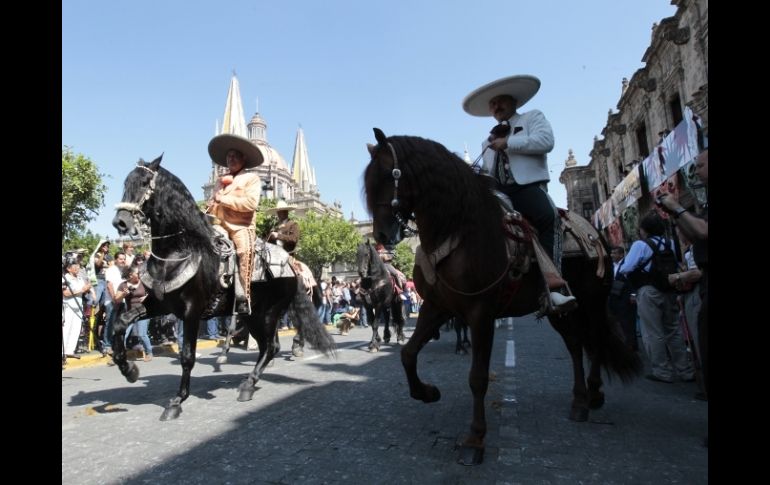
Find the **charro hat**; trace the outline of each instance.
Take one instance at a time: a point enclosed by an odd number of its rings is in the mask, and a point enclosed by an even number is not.
[[[226,156],[227,152],[231,149],[237,150],[243,154],[245,158],[245,163],[244,168],[252,168],[261,165],[264,161],[264,157],[261,151],[257,146],[247,139],[238,135],[228,134],[223,134],[215,136],[209,143],[208,148],[209,154],[212,160],[219,165],[227,167]]]
[[[500,95],[508,95],[513,97],[516,101],[516,109],[520,108],[537,93],[541,85],[540,81],[537,77],[530,75],[515,75],[496,80],[480,87],[473,91],[465,97],[462,103],[463,109],[468,113],[474,116],[492,116],[489,112],[489,101],[493,98]]]
[[[279,211],[288,211],[296,209],[296,207],[288,204],[282,198],[274,208],[265,209],[265,213],[275,214]]]

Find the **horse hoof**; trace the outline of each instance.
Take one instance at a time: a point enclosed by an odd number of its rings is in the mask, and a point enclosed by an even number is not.
[[[425,398],[422,400],[426,403],[429,403],[439,401],[441,397],[441,394],[438,388],[432,385],[425,384]]]
[[[479,465],[483,462],[485,448],[481,447],[474,447],[466,445],[462,445],[460,448],[458,457],[457,461],[458,463],[466,466]]]
[[[161,421],[166,421],[176,419],[178,418],[182,411],[181,405],[178,404],[174,405],[170,405],[165,409],[160,418]]]
[[[219,356],[218,356],[216,360],[216,364],[226,364],[228,359],[227,356],[228,355],[223,354]]]
[[[379,347],[370,347],[369,350],[371,353],[375,353],[379,351]]]
[[[587,408],[572,408],[570,412],[569,419],[573,421],[580,422],[584,422],[588,420],[588,416],[589,412]]]
[[[600,392],[592,396],[589,400],[589,409],[594,410],[601,408],[605,402],[604,392]]]
[[[384,343],[388,343],[389,345],[390,341],[390,338],[385,338],[384,341]]]
[[[432,385],[428,384],[424,384],[422,389],[422,393],[418,394],[414,393],[410,394],[412,398],[423,401],[425,403],[431,403],[440,400],[441,396],[440,392],[438,388]]]
[[[237,400],[239,402],[244,402],[252,400],[253,396],[254,393],[256,389],[252,388],[248,389],[241,389],[239,390],[239,394]]]
[[[129,362],[127,374],[126,372],[125,377],[129,383],[133,383],[137,381],[139,376],[139,368],[133,362]]]
[[[292,354],[295,358],[296,357],[300,358],[304,356],[304,352],[301,349],[297,348],[296,349],[292,349]]]

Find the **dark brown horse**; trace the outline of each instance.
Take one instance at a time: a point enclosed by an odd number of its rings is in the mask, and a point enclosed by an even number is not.
[[[182,411],[181,404],[188,397],[191,371],[194,365],[199,325],[202,315],[221,316],[229,313],[233,303],[233,289],[222,291],[218,283],[219,256],[215,253],[212,241],[213,230],[190,193],[177,177],[160,166],[161,156],[150,163],[139,162],[125,179],[123,201],[118,205],[113,224],[121,235],[138,236],[141,225],[150,224],[152,257],[146,262],[146,273],[142,275],[152,281],[150,292],[146,299],[121,315],[116,323],[113,344],[115,363],[129,382],[135,382],[139,374],[138,368],[126,359],[124,334],[129,324],[135,320],[172,313],[184,321],[184,341],[180,348],[182,376],[178,393],[169,403],[161,416],[161,420],[176,419]],[[294,322],[311,345],[327,355],[333,355],[335,351],[334,341],[321,323],[301,280],[293,276],[272,278],[251,284],[251,314],[240,317],[258,343],[259,355],[255,367],[239,387],[238,401],[249,401],[256,390],[256,384],[265,368],[277,353],[276,330],[278,319],[289,308],[296,316]]]
[[[387,246],[399,243],[407,226],[407,220],[413,219],[417,225],[422,251],[430,257],[447,241],[454,239],[458,244],[435,268],[435,276],[426,273],[420,265],[415,266],[414,279],[418,292],[424,299],[414,333],[402,350],[401,357],[412,398],[428,403],[441,399],[437,387],[421,381],[417,372],[417,355],[442,323],[452,316],[459,316],[469,324],[472,337],[472,363],[469,380],[473,396],[473,417],[469,434],[462,445],[458,461],[464,464],[479,464],[483,459],[486,424],[484,402],[489,380],[489,365],[496,318],[527,315],[539,310],[538,299],[544,288],[543,279],[535,264],[522,276],[512,274],[509,267],[502,221],[503,213],[486,177],[475,174],[465,162],[438,143],[418,137],[398,136],[387,138],[381,130],[374,129],[378,145],[369,145],[371,160],[364,173],[365,190],[368,209],[373,216],[374,238]],[[581,257],[569,258],[564,256],[562,271],[579,303],[578,309],[564,316],[548,318],[563,338],[572,358],[574,381],[570,420],[587,421],[589,408],[596,409],[603,404],[601,368],[614,372],[626,383],[642,370],[639,358],[628,350],[606,316],[606,301],[610,286],[611,271],[597,277],[597,261]],[[600,239],[604,249],[601,264],[612,269],[605,242]],[[592,363],[587,381],[583,365],[583,350]]]

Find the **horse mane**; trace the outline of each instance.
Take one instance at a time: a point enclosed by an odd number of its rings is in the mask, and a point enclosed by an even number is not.
[[[171,235],[184,231],[179,237],[171,237],[163,241],[167,243],[172,243],[180,252],[197,251],[206,254],[212,252],[211,241],[213,230],[187,188],[178,177],[161,166],[157,168],[156,188],[153,194],[153,214],[147,214],[157,226],[154,236]],[[148,172],[140,166],[135,169],[134,174],[126,179],[124,189],[126,194],[132,194],[141,193],[146,189]],[[148,169],[150,164],[144,164]]]
[[[394,147],[402,174],[402,183],[414,188],[407,189],[420,194],[420,204],[430,207],[441,207],[442,210],[433,212],[430,224],[437,240],[441,241],[455,234],[467,242],[477,241],[474,253],[489,245],[478,234],[491,233],[501,227],[502,211],[486,177],[477,176],[467,163],[438,142],[416,136],[393,136],[387,139]],[[369,207],[373,207],[373,193],[366,196]],[[388,147],[378,146],[379,151]],[[445,202],[452,199],[451,205]]]

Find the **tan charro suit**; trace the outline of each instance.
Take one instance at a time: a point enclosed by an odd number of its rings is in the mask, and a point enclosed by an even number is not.
[[[234,176],[232,182],[228,185],[223,185],[220,178],[215,194],[220,194],[220,202],[210,200],[206,212],[215,216],[220,220],[220,224],[227,232],[234,244],[239,262],[239,270],[242,287],[248,300],[250,294],[250,276],[253,268],[254,248],[256,236],[255,229],[256,210],[259,206],[261,187],[260,179],[255,168],[250,169],[243,169]]]

